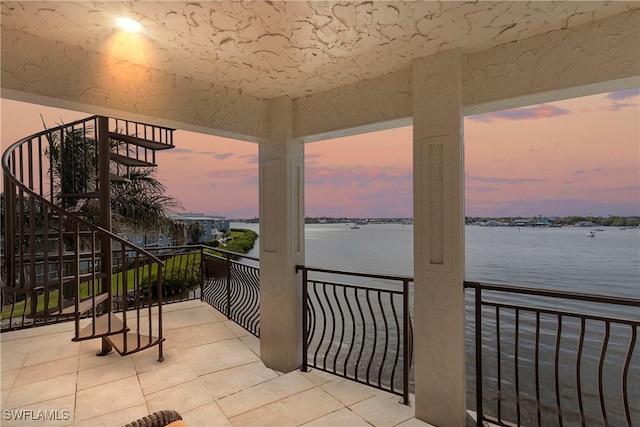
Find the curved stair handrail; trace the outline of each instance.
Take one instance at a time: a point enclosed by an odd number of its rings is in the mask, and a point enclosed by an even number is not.
[[[109,352],[112,346],[121,354],[129,354],[159,344],[159,360],[162,360],[162,273],[164,264],[159,258],[106,229],[82,217],[83,211],[77,209],[77,201],[95,197],[99,186],[97,170],[99,115],[45,130],[24,138],[9,146],[2,156],[2,169],[4,177],[5,237],[2,257],[3,283],[3,331],[73,318],[76,323],[74,340],[102,338],[104,352]],[[172,129],[114,119],[104,119],[101,123],[115,123],[116,129],[108,132],[109,139],[119,141],[113,147],[112,160],[118,156],[155,166],[155,149],[172,148]],[[112,304],[123,308],[119,317],[113,314]],[[80,328],[81,319],[90,319],[84,330]],[[127,169],[127,165],[117,164],[114,170]],[[141,321],[140,317],[144,309],[149,319]],[[124,124],[127,134],[121,134],[118,127]],[[155,309],[152,317],[151,306],[157,303],[157,321]],[[136,310],[134,315],[127,315],[127,310]],[[147,129],[154,137],[147,139]],[[140,126],[145,133],[138,136]],[[74,164],[82,165],[74,170]]]

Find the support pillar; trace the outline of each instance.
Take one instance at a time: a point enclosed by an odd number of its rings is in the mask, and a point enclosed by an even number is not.
[[[415,285],[414,312],[415,332],[414,336],[415,366],[416,418],[439,427],[464,426],[466,416],[464,298],[463,280],[464,276],[464,180],[461,93],[461,54],[457,50],[414,61],[412,69],[413,104],[414,210],[414,271]]]
[[[260,183],[260,347],[261,357],[266,366],[281,372],[287,372],[300,368],[302,361],[302,289],[295,271],[295,265],[304,263],[304,144],[293,138],[293,102],[288,96],[269,100],[269,141],[259,143]]]

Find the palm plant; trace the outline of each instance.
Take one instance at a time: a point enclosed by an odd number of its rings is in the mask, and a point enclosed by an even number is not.
[[[54,192],[52,199],[66,210],[88,214],[89,220],[95,221],[100,212],[100,204],[98,199],[90,197],[88,193],[97,191],[98,163],[97,140],[90,136],[90,129],[63,128],[60,132],[51,133],[47,136],[49,147],[44,151],[51,164],[51,170]],[[167,188],[154,177],[155,169],[135,168],[130,167],[126,175],[127,181],[111,183],[111,203],[112,225],[114,231],[124,231],[128,230],[150,232],[157,230],[160,226],[166,224],[165,209],[178,205],[176,200],[164,194]],[[111,141],[112,148],[117,145],[118,141]]]

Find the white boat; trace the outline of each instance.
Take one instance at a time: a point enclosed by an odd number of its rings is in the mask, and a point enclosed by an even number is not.
[[[354,224],[355,225],[353,225],[349,228],[354,229],[359,229],[360,227]]]
[[[595,237],[595,231],[591,231],[587,233],[587,237],[593,237],[591,238]]]

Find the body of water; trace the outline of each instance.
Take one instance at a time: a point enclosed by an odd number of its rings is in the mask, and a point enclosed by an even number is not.
[[[595,231],[595,237],[587,237],[592,228],[573,227],[553,228],[465,226],[465,279],[471,281],[514,285],[613,296],[640,298],[640,229],[621,230],[615,227],[602,227],[602,231]],[[305,228],[306,242],[306,264],[310,266],[361,272],[413,276],[413,226],[398,224],[368,224],[352,230],[349,224],[307,224]],[[233,226],[252,229],[259,233],[259,224],[234,223]],[[259,240],[250,254],[259,257]]]
[[[591,228],[570,227],[552,228],[465,226],[465,279],[469,281],[629,298],[640,298],[640,230],[602,227],[590,238]],[[306,265],[331,269],[390,275],[413,276],[413,226],[398,224],[369,224],[353,230],[350,224],[309,224],[305,226]],[[496,320],[492,312],[483,310],[483,361],[485,412],[496,417],[499,401],[504,419],[516,420],[515,403],[514,364],[507,362],[518,359],[522,425],[536,425],[535,387],[535,341],[536,319],[532,313],[521,313],[518,344],[514,337],[513,326],[515,319],[513,311],[503,310],[501,317],[501,355],[504,364],[501,381],[497,371]],[[587,321],[583,326],[586,332],[583,345],[581,372],[583,401],[587,425],[598,425],[602,422],[599,410],[597,372],[604,336],[602,323]],[[576,357],[581,326],[577,317],[563,321],[559,381],[561,385],[563,419],[569,424],[579,423],[576,366]],[[620,325],[612,327],[606,353],[604,389],[611,400],[606,403],[609,425],[626,425],[621,407],[621,367],[628,349],[629,327]],[[555,334],[559,330],[555,315],[542,315],[540,329],[540,375],[541,401],[545,409],[542,414],[543,425],[556,425],[554,365]],[[612,306],[576,301],[538,299],[513,294],[498,296],[499,301],[523,305],[537,304],[591,314],[596,310],[608,315],[638,319],[637,308]],[[475,408],[475,336],[473,294],[467,291],[467,400],[469,408]],[[629,373],[629,402],[633,421],[640,420],[640,354],[636,349]],[[259,233],[258,224],[233,224],[238,227],[250,228]],[[259,241],[251,254],[259,257]],[[498,383],[502,383],[502,392],[498,391]]]

